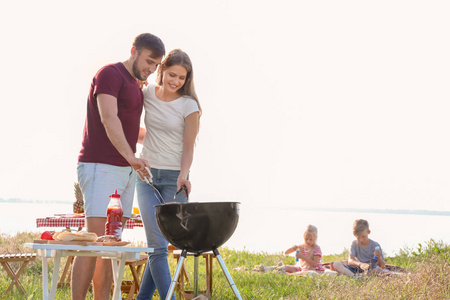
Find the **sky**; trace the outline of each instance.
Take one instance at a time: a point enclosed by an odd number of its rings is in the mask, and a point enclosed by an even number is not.
[[[192,186],[191,201],[238,201],[247,206],[293,206],[298,207],[450,210],[450,200],[449,82],[450,76],[449,1],[242,1],[238,0],[164,1],[40,1],[6,1],[1,4],[1,66],[0,163],[0,198],[73,201],[73,187],[90,83],[97,70],[106,64],[127,60],[134,36],[149,31],[163,39],[167,50],[180,48],[190,55],[194,67],[196,88],[203,110],[201,126],[190,176]]]

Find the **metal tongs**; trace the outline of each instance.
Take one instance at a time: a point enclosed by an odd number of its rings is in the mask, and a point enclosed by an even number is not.
[[[189,201],[189,196],[188,191],[186,186],[182,186],[176,193],[174,197],[174,200],[178,194],[182,192],[186,195],[187,201]]]
[[[153,177],[151,172],[149,168],[145,166],[145,171],[146,169],[149,175],[150,176],[145,176],[138,168],[137,172],[139,172],[146,182],[148,184],[152,187],[153,192],[156,198],[159,200],[160,204],[164,204],[166,203],[163,198],[159,191],[154,187],[153,182]]]
[[[149,176],[145,176],[140,169],[137,169],[137,173],[138,171],[147,183],[148,184],[152,186],[153,186],[153,179],[152,181],[153,177],[152,174],[149,168],[147,167],[145,167],[145,170],[148,172]]]
[[[152,187],[153,192],[156,198],[159,200],[160,204],[164,204],[166,203],[163,198],[159,191],[154,187],[153,182],[153,177],[151,172],[149,168],[145,166],[145,171],[146,169],[149,175],[150,176],[145,176],[138,168],[137,172],[139,172],[146,182],[148,184]],[[182,186],[177,192],[174,196],[174,200],[178,194],[182,192],[186,195],[187,201],[189,198],[188,192],[186,186]]]

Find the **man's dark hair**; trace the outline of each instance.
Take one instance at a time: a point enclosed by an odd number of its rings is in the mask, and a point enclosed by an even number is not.
[[[155,58],[161,57],[165,55],[165,48],[164,44],[160,38],[152,34],[148,33],[144,33],[139,35],[134,39],[133,46],[139,51],[142,49],[147,49],[152,51],[152,57]]]

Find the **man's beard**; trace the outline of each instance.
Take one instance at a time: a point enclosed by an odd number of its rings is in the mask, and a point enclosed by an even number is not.
[[[147,79],[148,78],[143,78],[137,67],[137,58],[133,63],[132,68],[133,74],[138,80],[142,81],[146,81]]]

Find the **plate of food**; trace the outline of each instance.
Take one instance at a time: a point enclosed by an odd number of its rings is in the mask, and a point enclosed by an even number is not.
[[[83,213],[74,213],[70,214],[54,214],[55,217],[64,218],[84,218],[85,216],[85,214]]]
[[[125,246],[131,243],[132,242],[121,241],[119,242],[102,242],[103,246]]]

